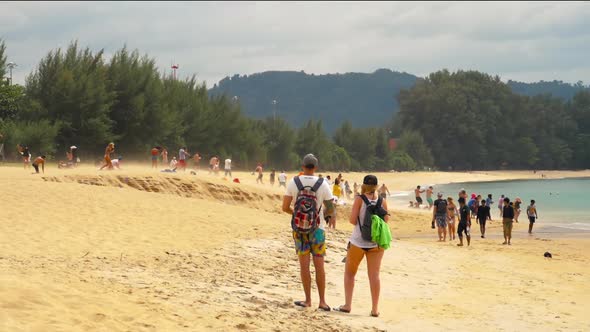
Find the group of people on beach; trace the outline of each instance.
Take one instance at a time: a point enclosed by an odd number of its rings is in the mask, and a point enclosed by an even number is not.
[[[431,227],[438,229],[438,237],[440,242],[445,242],[447,237],[447,227],[450,240],[455,240],[455,231],[459,238],[458,246],[463,246],[463,235],[465,235],[468,247],[470,245],[471,239],[471,219],[475,219],[480,228],[481,238],[485,238],[486,232],[486,225],[488,221],[492,221],[491,208],[493,203],[493,194],[488,194],[486,199],[482,199],[482,196],[472,193],[470,198],[467,202],[467,192],[462,188],[458,194],[458,198],[459,208],[454,202],[453,197],[448,197],[444,200],[442,192],[437,194],[437,198],[430,206],[432,209],[432,218]],[[518,219],[521,212],[521,208],[522,200],[517,197],[513,202],[502,194],[498,203],[499,215],[503,224],[504,245],[511,245],[513,222],[518,223]],[[526,211],[529,221],[529,234],[532,234],[532,230],[538,216],[535,200],[532,200]],[[419,185],[416,190],[416,198],[418,204],[419,192]],[[458,224],[455,230],[455,225],[458,218]],[[432,185],[429,189],[433,189]]]
[[[315,175],[318,165],[318,159],[311,153],[303,158],[301,173],[289,181],[283,201],[282,210],[291,216],[292,237],[299,260],[301,279],[305,295],[305,300],[293,302],[296,306],[312,307],[310,262],[314,263],[317,289],[319,294],[319,310],[328,311],[333,309],[326,302],[325,293],[326,283],[325,278],[324,257],[326,253],[325,226],[336,223],[336,212],[334,197],[334,191],[340,184],[338,177],[331,188],[330,177],[323,178]],[[387,237],[390,228],[386,225],[390,216],[387,210],[387,200],[380,197],[377,177],[373,175],[366,175],[360,188],[360,192],[354,199],[349,221],[354,227],[347,246],[347,255],[345,259],[344,286],[345,294],[345,303],[333,310],[345,313],[350,313],[352,309],[352,301],[356,273],[361,262],[366,256],[372,302],[371,316],[379,317],[378,309],[380,290],[380,268],[385,249],[389,247],[391,236]],[[368,226],[367,217],[374,223]],[[321,216],[322,206],[325,212]]]

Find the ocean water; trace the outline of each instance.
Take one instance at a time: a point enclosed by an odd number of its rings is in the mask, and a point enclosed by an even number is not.
[[[590,178],[570,178],[566,179],[523,180],[488,182],[457,183],[434,186],[434,193],[442,192],[445,197],[451,196],[457,200],[459,191],[464,188],[470,197],[471,193],[481,194],[484,199],[488,194],[492,194],[494,203],[492,207],[492,218],[498,218],[499,212],[497,205],[501,195],[505,195],[513,201],[516,197],[520,197],[523,202],[521,206],[522,211],[519,220],[527,223],[526,209],[531,199],[535,199],[539,218],[537,225],[549,225],[584,230],[590,230]],[[414,200],[412,192],[396,193],[393,198],[394,202],[407,205],[409,200]],[[426,203],[425,192],[421,195]]]

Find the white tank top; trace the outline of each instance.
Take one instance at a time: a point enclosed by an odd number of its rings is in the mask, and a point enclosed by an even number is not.
[[[371,241],[363,240],[361,232],[359,225],[363,222],[366,212],[366,205],[363,200],[359,213],[359,218],[357,221],[357,225],[354,225],[353,231],[349,241],[354,245],[360,248],[373,248],[378,247],[377,243]],[[370,203],[376,203],[378,199],[378,195],[374,195],[377,197],[373,200],[369,199]]]

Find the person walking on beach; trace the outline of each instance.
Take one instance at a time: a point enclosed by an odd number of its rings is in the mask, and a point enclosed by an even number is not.
[[[359,190],[358,192],[359,187],[357,183],[355,182],[354,181],[353,187],[353,191],[354,195],[355,195],[359,194]]]
[[[500,218],[502,218],[502,214],[503,210],[504,202],[505,195],[502,194],[498,203],[498,206]]]
[[[256,183],[264,184],[263,183],[263,168],[261,163],[258,163],[256,168],[255,171],[255,173],[259,174],[257,176]]]
[[[537,208],[536,210],[535,200],[531,200],[530,204],[527,208],[527,215],[529,219],[529,228],[528,233],[532,235],[532,230],[535,222],[538,217]]]
[[[470,244],[470,234],[471,220],[470,211],[465,202],[465,198],[461,197],[459,200],[460,207],[459,210],[460,220],[458,226],[457,232],[459,237],[460,243],[456,246],[463,246],[463,237],[462,233],[465,233],[468,247]]]
[[[346,259],[344,277],[345,299],[345,304],[335,309],[337,311],[346,313],[350,313],[352,309],[352,301],[356,275],[360,264],[364,257],[366,257],[367,265],[367,269],[371,293],[372,307],[370,315],[373,317],[379,317],[380,277],[380,268],[385,249],[381,247],[375,242],[365,239],[361,230],[361,223],[365,221],[366,213],[369,213],[368,205],[376,206],[377,215],[387,223],[389,219],[389,214],[387,211],[387,201],[379,197],[377,192],[378,186],[378,179],[373,175],[366,175],[361,186],[361,194],[354,199],[352,209],[349,221],[353,226],[353,230],[349,241]]]
[[[32,165],[36,172],[32,174],[39,174],[39,166],[43,167],[42,168],[43,173],[44,175],[44,168],[46,157],[45,155],[40,155],[42,156],[38,156],[33,162]]]
[[[279,187],[285,187],[286,189],[287,174],[286,176],[284,169],[279,175],[278,177]]]
[[[491,220],[490,209],[490,207],[486,205],[486,200],[482,200],[480,205],[477,211],[477,222],[480,226],[481,238],[485,238],[486,225],[487,219]]]
[[[521,206],[522,202],[521,198],[518,197],[515,199],[514,206],[515,213],[514,218],[515,222],[518,223],[518,219],[521,213]]]
[[[18,153],[19,152],[23,158],[24,169],[26,170],[26,169],[30,167],[30,161],[31,155],[29,149],[27,145],[23,145],[19,144],[17,146]]]
[[[514,216],[514,208],[510,204],[510,199],[506,196],[503,201],[504,205],[502,210],[503,230],[504,236],[504,240],[503,244],[506,245],[506,244],[511,245],[511,235],[513,226]]]
[[[110,170],[114,169],[113,168],[112,162],[111,159],[111,154],[114,153],[115,149],[115,145],[112,141],[111,143],[109,143],[105,149],[104,160],[105,164],[100,168],[100,170],[104,169],[106,167]]]
[[[390,196],[390,193],[388,189],[384,183],[383,183],[379,189],[379,195],[382,199],[386,199],[389,194]]]
[[[346,180],[344,184],[345,190],[346,195],[347,199],[351,199],[352,190],[351,189],[348,181]]]
[[[439,242],[445,242],[447,234],[447,220],[448,212],[447,208],[449,203],[441,197],[443,197],[442,193],[437,193],[437,200],[433,202],[432,228],[434,228],[435,221],[436,223],[438,231]]]
[[[426,196],[428,204],[429,204],[429,208],[432,208],[433,206],[433,201],[432,197],[433,193],[433,187],[431,186],[430,185],[426,192]]]
[[[151,149],[151,154],[152,168],[153,168],[157,169],[158,163],[158,158],[160,154],[161,147],[157,146]]]
[[[231,166],[231,162],[232,164],[231,156],[224,161],[224,167],[225,175],[223,176],[227,177],[229,175],[230,179],[232,177]]]
[[[312,154],[308,154],[303,159],[302,165],[303,175],[294,177],[289,183],[283,201],[282,210],[292,216],[291,221],[292,233],[296,252],[298,256],[300,267],[300,274],[306,300],[293,302],[296,306],[311,307],[311,279],[310,264],[312,255],[315,269],[317,287],[319,295],[319,309],[326,311],[332,310],[325,300],[325,280],[324,257],[326,252],[325,235],[324,229],[327,222],[320,215],[322,203],[325,209],[324,215],[328,221],[335,219],[332,193],[327,183],[314,175],[318,165],[318,159]],[[294,208],[290,206],[295,198]]]
[[[420,194],[425,192],[425,190],[421,190],[421,185],[420,187],[419,184],[415,190],[416,208],[419,208],[423,201]]]
[[[457,208],[452,197],[449,196],[447,199],[448,206],[447,207],[448,212],[447,217],[448,225],[449,239],[451,240],[455,240],[456,226],[455,227],[456,223],[457,216],[459,213]]]
[[[274,169],[272,169],[270,175],[270,182],[271,186],[274,186],[276,173]]]

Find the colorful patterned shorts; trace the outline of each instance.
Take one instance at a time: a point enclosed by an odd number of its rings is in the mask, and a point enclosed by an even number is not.
[[[321,229],[316,229],[314,233],[308,234],[301,234],[293,231],[293,237],[295,245],[296,253],[301,256],[306,255],[310,253],[315,257],[321,257],[325,256],[326,251],[325,238],[325,231]]]

